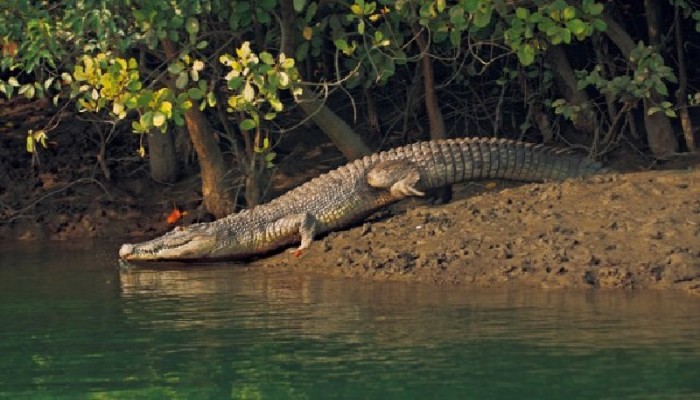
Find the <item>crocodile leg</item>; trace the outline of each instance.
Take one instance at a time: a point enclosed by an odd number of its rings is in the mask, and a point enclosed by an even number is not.
[[[317,232],[316,225],[317,220],[312,214],[307,213],[286,216],[275,221],[272,231],[276,231],[281,236],[285,236],[291,234],[299,234],[301,241],[300,246],[296,249],[290,250],[295,256],[299,256],[303,250],[309,247],[313,240]]]
[[[411,196],[424,196],[425,193],[415,188],[420,179],[420,174],[415,164],[407,160],[389,160],[381,162],[373,167],[368,171],[366,176],[367,182],[370,186],[380,189],[388,189],[393,196],[399,198],[403,198]]]

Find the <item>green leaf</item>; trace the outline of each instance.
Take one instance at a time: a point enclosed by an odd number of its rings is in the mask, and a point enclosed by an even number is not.
[[[274,58],[269,52],[262,51],[259,55],[260,60],[264,63],[269,65],[273,65],[275,63]]]
[[[153,126],[158,127],[160,127],[164,125],[167,119],[165,115],[163,113],[159,112],[155,112],[153,116]]]
[[[527,20],[530,15],[530,11],[527,9],[522,7],[518,7],[515,12],[516,17],[519,19],[523,20]]]
[[[202,92],[207,92],[208,88],[207,85],[207,81],[205,80],[200,80],[197,85]]]
[[[458,30],[452,30],[450,33],[450,42],[453,47],[458,48],[461,42],[461,32]]]
[[[172,63],[168,66],[168,72],[174,75],[179,73],[183,71],[185,67],[183,63],[179,61]]]
[[[183,17],[179,15],[174,15],[170,20],[168,24],[168,27],[174,30],[179,28],[183,26],[184,21]]]
[[[529,18],[529,22],[535,24],[541,23],[540,22],[544,19],[541,13],[539,12],[533,12]]]
[[[230,90],[237,90],[242,84],[244,80],[243,76],[238,76],[233,78],[228,81],[227,85]]]
[[[305,41],[300,44],[297,47],[295,54],[295,58],[301,61],[305,60],[308,55],[309,51],[310,43],[309,41]]]
[[[528,44],[524,44],[518,49],[517,54],[519,60],[524,66],[531,65],[534,61],[535,55],[535,51],[532,45]]]
[[[19,89],[18,94],[24,94],[26,98],[31,99],[33,98],[35,93],[35,89],[33,85],[29,84],[25,84]]]
[[[118,117],[119,119],[123,119],[126,115],[125,109],[125,105],[123,103],[115,101],[113,104],[112,109],[112,113]]]
[[[587,10],[586,10],[589,15],[594,16],[600,15],[603,12],[604,8],[604,4],[594,3],[589,6]]]
[[[148,111],[141,115],[139,122],[143,128],[149,128],[153,126],[153,113],[152,111]]]
[[[32,130],[29,130],[29,133],[26,139],[26,151],[29,153],[34,153],[35,149],[35,143],[32,134]]]
[[[570,44],[572,38],[570,30],[562,29],[561,34],[562,39],[565,44]]]
[[[271,106],[276,112],[280,112],[284,109],[283,105],[279,99],[275,97],[272,97],[268,99],[268,102]]]
[[[254,129],[256,125],[254,121],[251,119],[244,119],[239,125],[240,129],[244,131],[248,131]]]
[[[43,84],[44,90],[48,90],[51,85],[54,81],[55,77],[51,77],[47,79],[46,79]]]
[[[571,31],[574,35],[580,35],[584,33],[585,33],[587,25],[581,20],[577,18],[569,21],[566,24],[567,29]]]
[[[140,81],[136,80],[135,81],[131,81],[127,86],[127,89],[130,91],[135,92],[141,90],[142,86],[142,84]]]
[[[450,7],[449,13],[450,17],[450,21],[454,26],[454,30],[461,31],[466,30],[467,20],[465,14],[464,8],[458,5]]]
[[[294,10],[298,13],[299,13],[304,9],[306,2],[306,0],[293,0],[293,4]]]
[[[280,65],[283,69],[288,70],[294,67],[295,63],[295,60],[292,58],[285,58],[285,60]]]
[[[475,12],[478,8],[480,0],[464,0],[460,2],[463,6],[466,12],[471,13]]]
[[[153,97],[153,93],[149,91],[141,93],[138,97],[137,102],[138,107],[145,108],[149,104]]]
[[[436,0],[437,11],[441,14],[444,10],[446,6],[446,1],[444,0]]]
[[[138,106],[137,99],[135,96],[130,96],[124,103],[125,107],[130,110],[131,110],[137,107]]]
[[[476,27],[481,28],[488,26],[491,20],[492,9],[489,5],[485,10],[479,9],[474,15],[474,23]]]
[[[190,88],[188,91],[188,95],[190,99],[194,100],[198,100],[203,99],[204,95],[203,91],[199,88]]]
[[[159,112],[163,113],[166,117],[170,117],[172,114],[172,103],[168,101],[164,101],[159,105],[158,110]]]
[[[306,12],[305,21],[309,24],[317,12],[318,5],[316,2],[311,2],[308,7]]]
[[[206,96],[207,103],[209,107],[213,107],[216,105],[217,101],[215,94],[212,92],[208,92]]]
[[[251,82],[246,82],[242,91],[241,94],[244,100],[248,102],[252,102],[254,100],[255,96],[255,91],[253,87],[250,83]]]
[[[178,76],[175,82],[176,88],[181,89],[185,88],[188,84],[189,82],[189,78],[187,73],[183,72],[178,75]]]
[[[564,21],[567,21],[572,19],[576,17],[576,10],[574,7],[568,6],[563,10],[562,14]]]
[[[660,95],[664,96],[668,96],[668,90],[666,86],[666,85],[661,82],[658,84],[654,85],[656,90]]]
[[[350,8],[352,13],[355,15],[360,16],[364,15],[363,14],[363,8],[362,6],[357,4],[353,4]]]
[[[338,39],[333,42],[338,50],[345,51],[348,49],[348,44],[346,40],[344,39]]]
[[[607,24],[601,19],[594,19],[592,23],[593,27],[599,32],[603,32],[607,30]]]
[[[180,35],[178,31],[174,30],[169,30],[168,33],[168,39],[169,39],[174,42],[178,42],[180,38]]]
[[[137,121],[132,121],[132,131],[135,133],[139,133],[146,132],[146,129]]]
[[[186,22],[185,27],[186,32],[190,34],[196,34],[199,30],[199,23],[197,19],[193,17],[189,17]]]
[[[561,43],[563,39],[561,34],[557,34],[549,37],[550,41],[550,42],[555,45],[557,45]],[[564,30],[564,32],[569,32],[565,30]]]

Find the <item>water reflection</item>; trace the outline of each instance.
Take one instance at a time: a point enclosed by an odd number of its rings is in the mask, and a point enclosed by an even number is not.
[[[282,397],[357,398],[370,393],[382,398],[518,398],[557,399],[568,396],[599,398],[651,397],[700,395],[700,381],[696,380],[700,364],[700,309],[695,298],[676,293],[607,291],[471,290],[396,283],[378,283],[349,279],[326,279],[295,274],[268,273],[262,270],[205,266],[195,270],[127,270],[120,273],[121,290],[128,316],[136,324],[195,333],[188,339],[213,360],[222,351],[229,355],[231,393],[234,398],[278,398]],[[160,318],[165,306],[169,311],[166,318]]]
[[[201,265],[180,269],[167,267],[119,269],[114,258],[118,245],[21,247],[0,245],[0,398],[157,398],[387,398],[517,398],[558,399],[566,397],[611,398],[700,397],[700,309],[697,298],[678,293],[648,292],[479,290],[304,276],[292,270],[282,273],[239,265]]]
[[[687,347],[688,351],[700,354],[700,345],[696,342],[700,325],[700,305],[697,300],[684,294],[647,291],[577,291],[509,290],[446,288],[402,283],[372,282],[349,279],[325,279],[304,275],[203,266],[197,269],[182,270],[154,269],[129,269],[120,271],[121,292],[125,298],[145,298],[178,299],[179,312],[193,319],[189,320],[178,319],[177,324],[227,323],[227,318],[235,316],[240,323],[251,328],[285,329],[317,337],[342,335],[352,342],[351,333],[373,332],[377,341],[390,346],[403,346],[434,341],[442,341],[514,338],[541,346],[553,346],[569,348],[589,348],[638,346],[672,342]],[[202,312],[201,296],[217,296],[230,302],[223,316]]]

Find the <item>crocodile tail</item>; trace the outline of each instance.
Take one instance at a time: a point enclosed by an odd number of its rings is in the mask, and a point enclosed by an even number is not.
[[[388,151],[385,158],[408,159],[415,163],[421,171],[421,189],[429,189],[470,180],[492,178],[528,181],[560,180],[568,178],[592,175],[606,171],[601,164],[569,150],[506,139],[478,138],[437,140],[417,143]]]

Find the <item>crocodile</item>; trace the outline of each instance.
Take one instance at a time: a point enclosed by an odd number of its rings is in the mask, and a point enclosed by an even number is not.
[[[123,244],[119,251],[120,259],[127,261],[207,260],[238,259],[259,256],[299,242],[296,254],[307,248],[318,235],[345,227],[362,220],[381,208],[411,196],[424,196],[426,191],[465,181],[489,178],[532,182],[556,180],[592,175],[606,171],[601,164],[571,151],[548,146],[505,139],[483,138],[463,138],[435,140],[415,143],[366,156],[317,177],[267,203],[228,216],[210,223],[199,223],[175,229],[150,241],[134,244]]]

